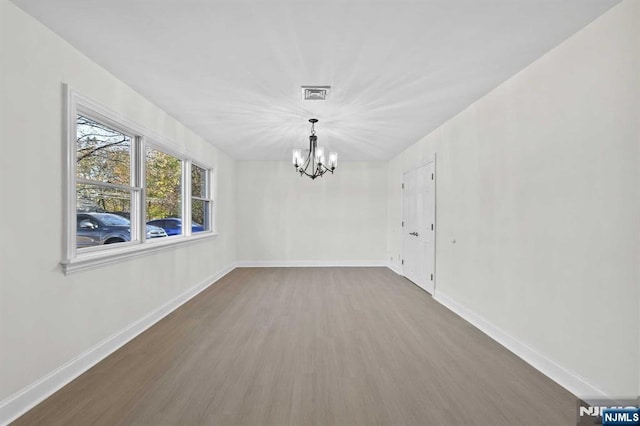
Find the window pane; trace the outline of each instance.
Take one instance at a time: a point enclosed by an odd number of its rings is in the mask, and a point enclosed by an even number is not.
[[[131,205],[131,199],[132,195],[130,191],[104,187],[98,185],[76,184],[77,194],[77,210],[80,212],[105,212],[118,214],[128,219]]]
[[[192,183],[192,196],[202,198],[209,198],[207,195],[207,179],[206,181],[207,171],[202,168],[192,164],[192,177],[191,175]]]
[[[130,241],[130,223],[128,218],[131,206],[132,192],[123,190],[103,187],[96,185],[77,184],[76,188],[77,194],[77,219],[76,242],[77,248],[83,248]]]
[[[182,164],[181,160],[172,156],[152,148],[147,148],[146,157],[146,221],[168,218],[182,219],[182,199],[181,201],[182,187],[181,179],[182,171]],[[180,220],[160,222],[168,235],[178,235],[182,233]]]
[[[192,233],[203,232],[201,231],[211,230],[210,217],[211,219],[210,210],[211,206],[210,195],[208,189],[208,177],[209,171],[196,165],[192,165],[192,180],[191,184],[192,190],[192,199],[191,203],[192,217]]]
[[[76,149],[77,153],[77,177],[82,178],[122,185],[129,185],[131,180],[131,137],[121,132],[78,114],[77,119]]]
[[[192,233],[195,233],[210,230],[210,201],[194,199],[192,201]]]

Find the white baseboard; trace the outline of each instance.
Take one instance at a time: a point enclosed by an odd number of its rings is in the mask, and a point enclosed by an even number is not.
[[[135,322],[82,353],[40,379],[0,402],[0,425],[7,425],[102,360],[186,302],[217,281],[235,268],[235,264],[231,264],[222,270],[174,298]]]
[[[387,262],[383,261],[239,261],[235,263],[237,267],[388,267]]]
[[[606,393],[589,383],[579,375],[563,367],[512,336],[508,334],[471,310],[442,293],[438,291],[434,299],[476,327],[497,342],[545,375],[584,401],[605,400],[612,399]]]
[[[392,263],[388,263],[386,266],[394,272],[399,275],[402,275],[402,272],[398,266]]]

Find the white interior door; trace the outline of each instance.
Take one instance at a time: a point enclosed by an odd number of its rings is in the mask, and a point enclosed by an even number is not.
[[[417,171],[413,170],[404,174],[403,179],[403,224],[402,228],[403,236],[403,240],[402,265],[403,275],[412,281],[417,283],[419,275],[418,270],[418,255],[419,249],[418,244],[418,240],[415,236],[417,229],[418,200],[417,199]]]
[[[435,178],[434,161],[423,166],[405,173],[403,177],[403,275],[433,295],[434,290],[435,270]]]

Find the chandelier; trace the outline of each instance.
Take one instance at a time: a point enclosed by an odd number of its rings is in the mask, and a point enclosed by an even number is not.
[[[338,154],[330,151],[328,165],[325,161],[324,148],[317,146],[317,138],[314,127],[318,120],[314,118],[308,119],[311,124],[311,133],[309,137],[309,148],[306,154],[306,158],[302,155],[302,150],[298,149],[293,149],[292,154],[292,161],[296,169],[300,176],[305,175],[313,179],[323,176],[327,172],[333,173],[336,168]]]

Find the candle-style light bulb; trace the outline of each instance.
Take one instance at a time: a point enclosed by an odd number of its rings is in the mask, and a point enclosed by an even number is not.
[[[296,168],[301,165],[301,150],[299,149],[293,149],[292,152],[292,161],[294,165]]]
[[[315,157],[317,163],[323,163],[324,161],[324,148],[322,147],[317,147],[315,155],[316,155],[316,159]]]
[[[329,157],[329,164],[330,168],[335,168],[337,165],[338,156],[337,152],[330,152]]]

